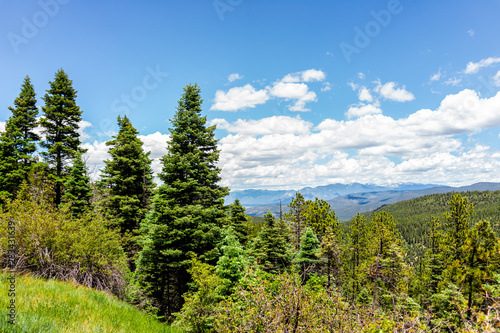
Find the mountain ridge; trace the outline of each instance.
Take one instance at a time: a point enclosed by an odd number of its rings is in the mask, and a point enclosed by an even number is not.
[[[331,206],[341,221],[346,221],[350,219],[358,213],[363,213],[371,211],[386,205],[423,196],[429,194],[453,192],[482,191],[491,191],[500,190],[500,183],[485,182],[481,182],[470,185],[457,187],[439,185],[428,187],[424,184],[412,184],[417,188],[420,186],[425,188],[410,190],[404,190],[392,189],[386,190],[351,193],[331,199],[325,199],[318,196],[318,198],[326,200]],[[250,206],[245,206],[247,215],[261,216],[269,210],[275,215],[279,214],[279,204],[274,204]],[[282,203],[284,212],[287,211],[286,203]]]

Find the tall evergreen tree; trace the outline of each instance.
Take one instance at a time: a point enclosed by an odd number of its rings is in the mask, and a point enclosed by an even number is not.
[[[290,265],[290,250],[287,245],[286,239],[281,233],[280,227],[278,226],[277,222],[270,211],[264,215],[264,226],[257,236],[253,241],[250,251],[251,254],[264,271],[276,273],[281,271]]]
[[[312,228],[314,232],[318,237],[320,241],[328,229],[334,230],[337,234],[340,230],[338,228],[339,222],[335,214],[330,205],[326,201],[321,199],[315,198],[314,201],[309,200],[304,203],[303,216],[304,214],[304,224]]]
[[[164,183],[158,190],[152,202],[153,208],[142,228],[144,235],[143,249],[137,262],[139,274],[142,278],[146,292],[154,301],[161,315],[170,315],[181,308],[183,301],[182,295],[187,291],[188,283],[191,279],[188,271],[191,252],[196,254],[200,260],[215,264],[219,254],[217,246],[221,239],[221,228],[226,222],[223,198],[229,193],[228,188],[219,186],[220,170],[217,166],[219,152],[214,134],[215,126],[206,127],[206,117],[201,116],[201,100],[199,87],[195,84],[186,86],[177,107],[177,111],[172,122],[173,126],[170,130],[170,140],[168,144],[168,154],[162,158],[163,168],[159,176]]]
[[[134,128],[130,120],[127,116],[122,117],[118,116],[118,122],[119,130],[117,135],[111,140],[105,143],[109,148],[110,159],[105,161],[105,166],[102,171],[101,179],[98,186],[105,191],[103,203],[106,214],[114,220],[122,234],[133,231],[138,229],[150,206],[150,197],[155,186],[149,153],[146,153],[143,148],[143,143],[138,137],[139,132]]]
[[[465,256],[464,268],[462,281],[464,281],[465,289],[467,295],[468,313],[470,319],[474,299],[473,295],[480,291],[483,285],[491,281],[495,272],[499,270],[500,266],[500,245],[498,237],[494,233],[488,221],[481,221],[469,231],[463,248]]]
[[[82,119],[82,112],[76,103],[77,91],[72,87],[73,82],[61,68],[56,73],[54,81],[49,82],[50,88],[43,98],[46,106],[42,107],[44,114],[40,120],[40,124],[43,129],[42,131],[45,136],[45,140],[41,145],[48,150],[42,153],[52,170],[52,179],[55,185],[55,197],[54,202],[57,207],[61,202],[63,191],[63,185],[67,175],[65,167],[75,156],[78,151],[84,152],[80,147],[81,144],[78,131],[79,127],[79,123]]]
[[[307,273],[308,275],[316,270],[316,265],[319,261],[318,255],[320,252],[320,243],[317,237],[314,233],[310,227],[307,227],[304,234],[301,238],[301,248],[293,260],[293,263],[298,266],[302,273],[303,274]]]
[[[36,117],[38,113],[38,109],[36,105],[35,93],[34,88],[29,77],[25,76],[20,95],[14,100],[14,107],[8,107],[12,114],[6,122],[5,131],[0,134],[0,197],[14,197],[23,181],[28,181],[28,175],[34,160],[33,155],[36,150],[36,142],[40,139],[34,130],[37,125]]]
[[[90,178],[87,174],[86,165],[82,158],[81,153],[77,153],[73,161],[73,165],[70,169],[66,182],[64,184],[66,190],[63,195],[62,201],[71,204],[71,209],[73,217],[77,217],[84,213],[90,206],[90,201],[92,197],[92,189],[90,185]]]
[[[347,241],[348,248],[346,249],[347,259],[345,263],[348,267],[344,268],[348,275],[345,282],[353,300],[360,290],[361,282],[364,276],[363,264],[368,257],[368,247],[369,241],[368,228],[365,217],[358,213],[353,219],[350,228]]]
[[[245,213],[245,209],[237,198],[233,203],[229,205],[229,223],[233,230],[241,245],[244,246],[246,245],[248,238],[248,228],[249,218]]]
[[[296,250],[296,251],[300,251],[300,239],[301,239],[304,227],[304,211],[305,201],[303,196],[301,193],[297,192],[295,197],[288,206],[289,208],[289,212],[285,214],[285,219],[287,220],[291,230],[291,237],[292,243]]]
[[[333,228],[328,228],[321,241],[321,245],[320,256],[324,264],[324,268],[326,269],[327,279],[327,287],[331,287],[333,279],[337,278],[337,283],[340,276],[341,266],[341,257],[342,253],[340,245],[340,239],[338,236],[338,231]]]

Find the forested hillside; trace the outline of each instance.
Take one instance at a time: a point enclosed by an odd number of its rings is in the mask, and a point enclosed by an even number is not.
[[[67,74],[59,69],[43,99],[42,115],[38,117],[34,88],[27,76],[0,139],[0,265],[5,272],[19,281],[19,273],[28,273],[38,278],[64,280],[113,294],[160,321],[186,332],[480,332],[500,330],[500,242],[491,225],[498,228],[498,191],[429,196],[382,208],[366,217],[358,213],[348,224],[342,224],[329,203],[321,198],[308,199],[296,192],[285,212],[276,216],[269,212],[261,219],[250,220],[239,200],[224,202],[230,189],[221,185],[221,166],[214,126],[209,126],[202,110],[201,88],[195,84],[184,87],[165,144],[167,152],[160,160],[161,171],[154,175],[151,159],[130,119],[125,115],[117,116],[118,132],[107,143],[109,156],[96,182],[88,176],[79,129],[82,113],[76,102],[76,93]],[[15,332],[16,324],[27,325],[14,309],[6,325]],[[67,324],[54,314],[54,320],[42,323],[60,330]],[[62,308],[75,313],[79,305],[69,301]],[[15,292],[9,292],[9,304],[20,304]],[[166,330],[169,325],[152,325]],[[155,176],[161,180],[161,185],[154,182]],[[8,288],[17,288],[14,281]]]
[[[425,250],[430,244],[429,236],[431,229],[430,223],[433,217],[442,219],[448,203],[455,193],[451,193],[433,194],[389,205],[383,206],[373,212],[365,213],[367,220],[371,220],[374,214],[378,212],[384,211],[391,214],[398,223],[396,227],[407,244],[408,248],[408,252],[410,256],[421,256]],[[500,191],[470,191],[459,193],[473,204],[474,210],[471,216],[471,222],[476,223],[482,220],[490,221],[492,229],[500,236]],[[348,221],[343,229],[347,231]]]

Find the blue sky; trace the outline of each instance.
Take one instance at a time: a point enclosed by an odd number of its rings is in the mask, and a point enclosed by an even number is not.
[[[9,110],[26,75],[31,76],[40,106],[49,82],[60,67],[66,71],[78,92],[77,102],[83,111],[82,133],[88,153],[88,167],[96,171],[107,157],[104,143],[117,129],[116,116],[126,113],[139,131],[159,170],[158,158],[164,155],[169,126],[184,85],[198,82],[204,99],[204,112],[211,124],[217,124],[216,136],[220,141],[223,184],[235,189],[258,188],[292,188],[354,182],[384,184],[411,182],[462,185],[480,181],[500,181],[500,46],[496,41],[500,26],[500,2],[496,1],[279,1],[250,0],[136,1],[88,1],[66,0],[14,1],[0,0],[0,131],[10,114]]]

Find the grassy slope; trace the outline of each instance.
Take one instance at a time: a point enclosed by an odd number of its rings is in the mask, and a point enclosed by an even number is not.
[[[125,332],[178,332],[173,329],[140,312],[135,308],[104,292],[97,291],[65,282],[39,279],[25,275],[16,277],[16,309],[17,315],[15,329],[7,321],[7,308],[9,300],[8,293],[7,274],[0,270],[0,332]]]

